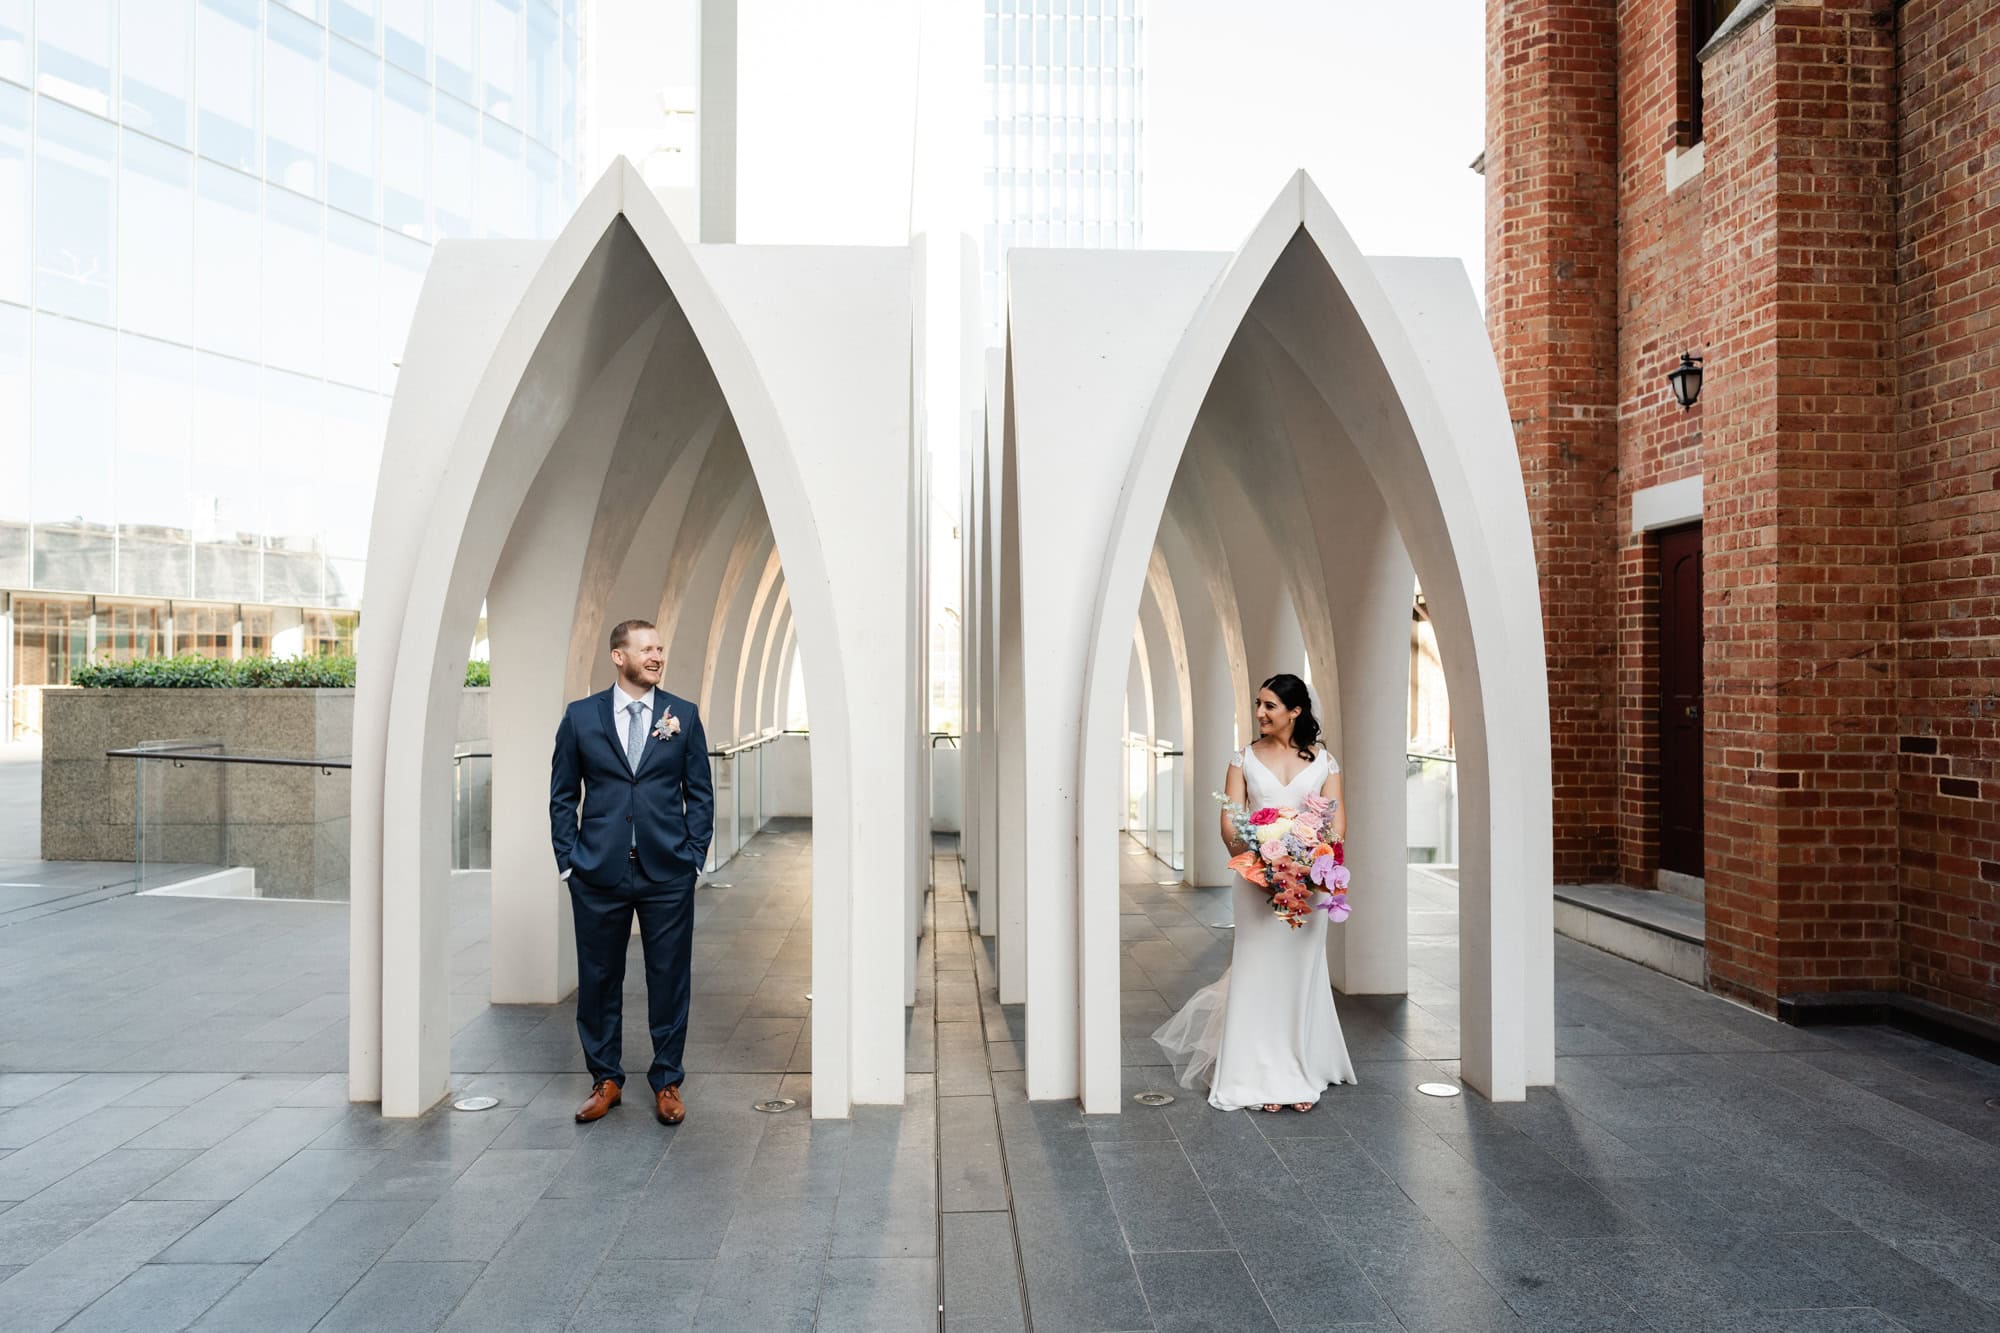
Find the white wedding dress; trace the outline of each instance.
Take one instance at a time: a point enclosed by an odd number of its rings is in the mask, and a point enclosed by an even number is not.
[[[1269,897],[1238,875],[1231,884],[1234,925],[1231,965],[1218,981],[1198,992],[1152,1036],[1167,1053],[1183,1086],[1196,1090],[1207,1084],[1209,1105],[1224,1111],[1268,1104],[1316,1103],[1326,1085],[1357,1081],[1335,1010],[1325,950],[1328,916],[1315,910],[1305,926],[1294,930],[1271,910]],[[1243,769],[1249,809],[1276,806],[1296,808],[1339,767],[1323,747],[1291,783],[1281,785],[1252,749],[1241,752],[1231,762]]]

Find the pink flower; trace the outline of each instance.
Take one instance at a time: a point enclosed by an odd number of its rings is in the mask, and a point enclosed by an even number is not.
[[[1275,822],[1279,817],[1279,811],[1272,807],[1266,807],[1258,810],[1251,815],[1250,823],[1255,826],[1263,826]]]
[[[1275,864],[1285,858],[1287,853],[1282,840],[1275,839],[1270,842],[1262,843],[1259,850],[1262,857],[1266,862]]]
[[[1337,922],[1344,922],[1351,914],[1344,894],[1335,894],[1322,905],[1332,921]]]

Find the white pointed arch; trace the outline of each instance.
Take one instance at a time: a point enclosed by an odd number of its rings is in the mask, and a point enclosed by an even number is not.
[[[871,1048],[861,1071],[853,1038],[857,938],[903,935],[901,888],[869,900],[882,919],[861,919],[853,893],[853,725],[828,549],[787,423],[757,358],[711,279],[631,165],[616,161],[551,245],[480,243],[481,249],[440,245],[405,365],[380,478],[365,597],[371,611],[357,689],[352,830],[350,1095],[397,1115],[418,1115],[445,1093],[449,1053],[447,900],[451,795],[450,750],[465,652],[480,605],[531,485],[612,357],[664,302],[715,376],[784,566],[796,585],[827,594],[793,600],[793,617],[816,727],[811,753],[817,794],[813,881],[826,900],[814,919],[814,1115],[845,1115],[859,1075],[876,1101],[900,1097],[901,1053]],[[880,295],[869,328],[907,313],[907,276],[884,293],[883,274],[907,274],[907,258],[890,256],[852,282]],[[469,348],[449,348],[454,307],[477,310],[481,323]],[[793,373],[794,423],[824,383]],[[847,568],[859,568],[853,535],[846,537]]]
[[[1131,456],[1113,516],[1089,643],[1080,722],[1078,848],[1082,1085],[1086,1109],[1111,1109],[1118,1097],[1118,934],[1115,854],[1104,804],[1117,790],[1113,737],[1096,720],[1116,715],[1132,625],[1172,478],[1224,356],[1252,311],[1318,391],[1368,467],[1435,603],[1459,739],[1464,856],[1461,893],[1462,1059],[1465,1079],[1494,1099],[1520,1099],[1528,1085],[1553,1081],[1552,921],[1548,724],[1539,596],[1522,482],[1490,349],[1466,337],[1464,309],[1450,309],[1446,290],[1406,272],[1402,315],[1310,180],[1297,174],[1205,295],[1167,365]],[[1431,325],[1420,353],[1404,318]]]

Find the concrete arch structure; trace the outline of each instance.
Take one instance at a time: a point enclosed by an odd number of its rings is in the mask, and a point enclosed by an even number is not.
[[[1462,813],[1462,1065],[1466,1081],[1496,1100],[1554,1080],[1549,751],[1539,596],[1520,470],[1484,326],[1461,267],[1446,261],[1364,259],[1309,179],[1294,176],[1236,256],[1016,251],[1011,261],[1002,463],[1000,690],[1018,677],[1019,707],[1000,701],[999,717],[1052,719],[1029,738],[1000,737],[1002,965],[1010,893],[1025,909],[1028,1095],[1079,1098],[1090,1112],[1119,1106],[1116,727],[1135,623],[1174,481],[1193,444],[1252,448],[1288,463],[1274,504],[1257,495],[1256,522],[1232,521],[1223,487],[1213,497],[1247,639],[1254,615],[1241,599],[1284,582],[1326,711],[1339,717],[1356,844],[1378,858],[1356,882],[1401,879],[1402,738],[1365,721],[1385,694],[1387,603],[1395,603],[1395,691],[1406,681],[1409,571],[1420,574],[1435,612],[1460,741]],[[1008,824],[1037,830],[1017,877],[1005,868]],[[1269,531],[1270,551],[1236,550],[1234,534]],[[1018,745],[1024,778],[1010,789],[1004,758]],[[1033,618],[1008,615],[1016,600],[1034,605]]]
[[[814,809],[814,1115],[844,1116],[852,1103],[902,1100],[902,946],[910,939],[907,887],[862,840],[914,844],[921,835],[903,797],[917,720],[899,684],[916,629],[879,592],[914,580],[909,536],[856,505],[861,498],[919,484],[910,461],[912,271],[907,250],[689,248],[629,163],[618,160],[552,243],[442,243],[419,301],[390,423],[371,539],[355,739],[350,1094],[395,1115],[418,1115],[445,1094],[450,1038],[446,944],[451,740],[465,652],[481,600],[489,598],[495,645],[495,826],[520,823],[504,891],[496,876],[496,986],[504,932],[526,998],[553,1001],[565,990],[566,914],[545,837],[547,742],[562,701],[603,684],[602,637],[611,620],[651,610],[672,644],[702,653],[701,687],[722,674],[733,728],[748,617],[733,625],[737,656],[711,672],[730,556],[747,541],[759,554],[748,585],[767,598],[783,565],[789,626],[810,666]],[[707,632],[679,633],[691,607]]]

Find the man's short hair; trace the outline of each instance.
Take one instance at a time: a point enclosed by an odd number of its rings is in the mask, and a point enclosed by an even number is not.
[[[633,631],[641,629],[657,629],[652,622],[642,619],[628,619],[614,626],[610,634],[610,648],[615,651],[625,647]]]

